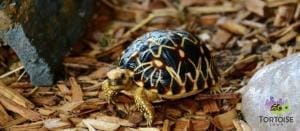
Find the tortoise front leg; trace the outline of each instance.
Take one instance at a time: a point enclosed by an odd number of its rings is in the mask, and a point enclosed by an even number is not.
[[[139,111],[141,111],[146,119],[148,127],[149,125],[150,127],[153,121],[154,117],[155,114],[154,109],[151,103],[151,101],[155,98],[153,98],[155,95],[148,93],[144,88],[140,87],[136,88],[134,96],[135,103],[138,108]]]
[[[112,98],[121,90],[119,86],[112,86],[111,83],[110,85],[108,80],[107,80],[105,80],[102,85],[102,89],[104,93],[104,96],[108,103],[112,103],[113,101],[113,99]]]

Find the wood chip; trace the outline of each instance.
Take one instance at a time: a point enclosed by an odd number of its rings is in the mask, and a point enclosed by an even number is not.
[[[239,120],[239,122],[242,128],[242,131],[252,131],[251,127],[245,122],[243,120]]]
[[[73,117],[69,119],[71,123],[72,122],[74,124],[78,125],[82,122],[83,118],[75,117]]]
[[[296,53],[296,49],[292,47],[288,47],[287,50],[286,56],[289,56],[295,53]]]
[[[229,41],[229,43],[228,41],[225,47],[227,49],[229,49],[235,46],[236,44],[237,39],[238,41],[238,37],[237,36],[233,36]]]
[[[216,102],[217,101],[211,100],[206,100],[208,101],[204,101],[202,102],[203,106],[203,111],[206,113],[210,113],[219,112],[220,110]]]
[[[14,82],[16,83],[12,83],[9,87],[14,88],[12,89],[17,88],[24,88],[22,89],[26,88],[30,88],[33,87],[30,82]]]
[[[71,95],[72,93],[68,87],[64,84],[57,84],[57,86],[60,91],[63,95]]]
[[[113,66],[104,62],[99,62],[97,59],[88,57],[67,57],[64,59],[64,63],[68,63],[75,64],[83,65],[88,67],[92,66],[96,67],[109,66]]]
[[[47,131],[47,129],[43,127],[43,122],[39,121],[38,122],[28,123],[30,124],[16,125],[9,128],[8,129],[8,130],[17,131],[33,131],[31,130],[35,131],[33,130],[40,131]]]
[[[269,36],[270,37],[281,37],[285,35],[291,31],[297,29],[300,25],[300,21],[298,21],[294,23],[289,26],[282,28],[276,31],[270,33]]]
[[[233,123],[236,129],[236,131],[252,131],[251,127],[244,122],[244,121],[236,119],[235,120],[234,118]]]
[[[300,3],[298,3],[296,8],[295,11],[294,16],[294,20],[298,20],[300,16]]]
[[[177,118],[181,117],[182,113],[179,109],[173,108],[167,108],[166,111],[166,116],[172,118]]]
[[[56,104],[59,100],[60,99],[56,96],[37,96],[35,97],[34,97],[30,100],[34,103],[36,104],[34,105],[41,106],[52,106],[56,105]]]
[[[83,101],[83,93],[80,86],[77,82],[75,78],[73,77],[72,76],[69,80],[71,85],[72,97],[72,101],[75,102],[79,102]]]
[[[81,101],[79,102],[69,102],[64,104],[59,107],[56,107],[57,110],[61,111],[66,114],[70,112],[71,111],[72,111],[76,108],[77,108],[82,104],[85,102]]]
[[[250,11],[246,10],[239,10],[241,11],[237,12],[237,14],[234,20],[234,21],[239,22],[246,19],[248,17],[252,14]]]
[[[256,34],[255,37],[264,44],[268,44],[269,41],[268,40],[266,37],[258,34]]]
[[[4,96],[12,101],[13,101],[22,106],[28,108],[33,108],[34,106],[34,104],[29,101],[29,100],[24,97],[18,92],[13,89],[12,89],[9,87],[8,87],[2,83],[1,79],[0,82],[0,97],[1,95]]]
[[[239,61],[238,60],[236,64],[235,65],[236,70],[237,69],[241,69],[253,62],[254,62],[258,60],[258,56],[256,55],[253,55],[249,56]]]
[[[87,91],[83,93],[84,97],[95,97],[99,95],[99,92],[97,91]]]
[[[298,0],[271,0],[267,2],[267,6],[270,7],[276,7],[289,4],[294,4],[298,2]]]
[[[162,16],[160,15],[164,16],[168,16],[175,17],[179,15],[179,13],[176,9],[172,8],[164,8],[162,9],[158,9],[152,10],[152,13],[156,15],[156,14]]]
[[[281,6],[279,7],[277,12],[276,15],[273,25],[278,27],[288,25],[289,23],[292,19],[294,15],[295,6],[291,6],[285,5],[286,6]]]
[[[138,131],[160,131],[160,129],[158,128],[153,128],[149,127],[147,128],[138,128]]]
[[[203,131],[208,130],[208,129],[210,125],[210,121],[208,120],[191,120],[191,124],[192,124],[193,131]]]
[[[11,127],[25,122],[29,120],[19,115],[16,117],[16,118],[6,123],[4,123],[6,124],[1,127],[5,129],[6,129]]]
[[[262,30],[265,30],[266,26],[262,23],[260,23],[253,21],[247,20],[243,20],[242,22],[241,20],[241,24],[254,28]]]
[[[177,120],[175,124],[175,126],[174,131],[190,131],[192,127],[191,126],[191,121],[189,120]]]
[[[232,33],[239,35],[246,35],[249,31],[246,27],[232,20],[229,20],[221,19],[218,21],[218,25],[224,29],[225,29]]]
[[[109,116],[105,115],[99,115],[101,116],[97,116],[96,119],[99,120],[106,122],[115,123],[120,124],[118,125],[124,126],[131,127],[135,125],[135,124],[132,123],[127,120],[118,118],[118,117]]]
[[[284,57],[285,56],[281,53],[275,52],[271,50],[271,51],[268,52],[272,55],[270,56],[272,56],[278,59],[280,59]]]
[[[293,30],[289,32],[277,40],[276,42],[282,44],[288,44],[289,41],[295,38],[298,34],[298,33]]]
[[[78,126],[82,127],[84,126],[88,128],[89,130],[93,130],[97,129],[100,130],[104,130],[109,131],[118,129],[121,126],[131,127],[135,125],[134,124],[129,122],[129,121],[115,117],[108,116],[102,115],[99,116],[98,115],[96,119],[83,119],[82,122],[77,125]]]
[[[232,36],[232,34],[227,31],[222,29],[218,29],[215,35],[213,35],[212,40],[213,47],[215,47],[217,49],[221,49],[225,47],[227,42],[228,42],[228,41]]]
[[[300,44],[300,33],[298,36],[297,34],[296,43],[296,44]]]
[[[0,95],[0,103],[7,109],[13,112],[17,113],[25,118],[29,120],[36,121],[41,119],[42,118],[40,114],[21,105],[17,103],[11,99],[6,97],[7,96]]]
[[[232,110],[227,112],[216,116],[214,117],[212,122],[214,122],[212,123],[220,129],[223,130],[230,130],[234,128],[233,120],[237,118],[237,113],[235,109]]]
[[[164,120],[163,124],[162,131],[170,131],[171,129],[170,122],[167,118],[166,120]]]
[[[225,6],[197,6],[193,7],[188,7],[188,9],[187,9],[190,14],[200,15],[201,14],[205,14],[220,13],[224,13],[235,12],[239,10],[239,7]]]
[[[58,89],[59,89],[62,94],[61,94],[64,98],[66,100],[69,102],[73,101],[72,100],[71,94],[72,94],[71,90],[64,84],[57,84]]]
[[[109,131],[116,130],[121,126],[117,123],[113,123],[107,122],[101,120],[93,119],[86,119],[82,120],[82,123],[81,123],[77,126],[84,127],[82,126],[87,127],[89,127],[87,128],[91,131],[96,131],[96,129],[98,130],[102,130]]]
[[[200,24],[205,26],[206,25],[207,26],[211,25],[215,25],[217,21],[220,17],[220,15],[212,14],[214,15],[207,15],[201,16],[199,20]]]
[[[241,70],[251,65],[251,63],[253,63],[257,61],[259,57],[257,56],[259,55],[253,55],[246,57],[247,58],[238,59],[233,65],[226,69],[223,73],[224,77],[230,76],[229,75],[234,73],[239,70]]]
[[[185,7],[187,6],[196,5],[201,5],[206,3],[206,1],[204,0],[180,0],[181,5]]]
[[[245,5],[248,10],[258,15],[263,17],[265,13],[264,12],[266,4],[264,1],[260,0],[245,0]]]
[[[240,124],[238,119],[234,119],[233,122],[234,127],[235,125],[236,131],[243,131],[243,130]]]
[[[272,45],[271,51],[276,52],[278,53],[283,51],[285,49],[283,47],[278,44],[273,44],[275,45]]]
[[[41,115],[48,116],[54,113],[56,111],[52,109],[47,109],[41,108],[39,109],[38,110],[38,111]]]
[[[0,128],[2,126],[7,122],[13,119],[8,115],[8,114],[1,104],[0,105]]]
[[[144,118],[142,113],[140,112],[132,112],[129,116],[128,121],[135,124],[142,122]]]
[[[106,77],[107,72],[111,70],[111,68],[109,67],[103,66],[105,67],[101,67],[99,68],[95,71],[88,75],[88,77],[95,80],[95,79],[99,80],[97,79],[102,79]]]
[[[236,104],[235,110],[236,109],[238,111],[242,110],[241,109],[241,103],[240,103]]]
[[[190,113],[191,114],[195,113],[198,109],[199,106],[197,102],[193,100],[182,100],[182,102],[180,102],[179,107],[181,109]]]
[[[1,18],[0,25],[0,30],[4,30],[8,29],[11,25],[11,21],[9,17],[3,12],[5,11],[0,11],[0,20]]]
[[[241,42],[238,41],[238,45],[240,43],[242,43],[240,52],[242,56],[243,55],[245,56],[252,53],[254,46],[255,46],[253,42],[249,41],[245,41]]]
[[[54,119],[49,119],[45,120],[43,124],[44,124],[44,127],[50,130],[60,129],[67,128],[71,126],[71,123],[70,123],[66,121],[62,121],[61,119],[57,118],[52,118]]]

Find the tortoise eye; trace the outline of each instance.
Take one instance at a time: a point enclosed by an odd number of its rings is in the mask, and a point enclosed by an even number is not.
[[[125,74],[121,74],[121,79],[125,79]]]

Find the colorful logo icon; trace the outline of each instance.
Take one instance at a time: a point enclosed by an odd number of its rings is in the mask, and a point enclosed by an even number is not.
[[[290,109],[289,105],[288,104],[287,100],[285,100],[282,98],[277,99],[277,101],[272,95],[270,98],[265,101],[265,105],[267,109],[272,113],[270,114],[277,115],[281,115],[289,111]]]

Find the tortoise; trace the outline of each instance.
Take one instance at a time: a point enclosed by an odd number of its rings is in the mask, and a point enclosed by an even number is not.
[[[196,94],[210,87],[216,87],[218,81],[219,73],[214,64],[214,60],[205,44],[206,42],[200,40],[195,36],[185,31],[167,30],[156,30],[145,34],[136,39],[130,46],[125,49],[121,56],[118,68],[112,70],[107,73],[107,79],[103,82],[102,89],[103,89],[105,98],[110,102],[112,101],[112,97],[122,90],[127,90],[134,89],[134,100],[137,107],[143,114],[146,119],[148,125],[152,124],[154,117],[154,110],[151,102],[158,100],[173,100],[182,98]]]

